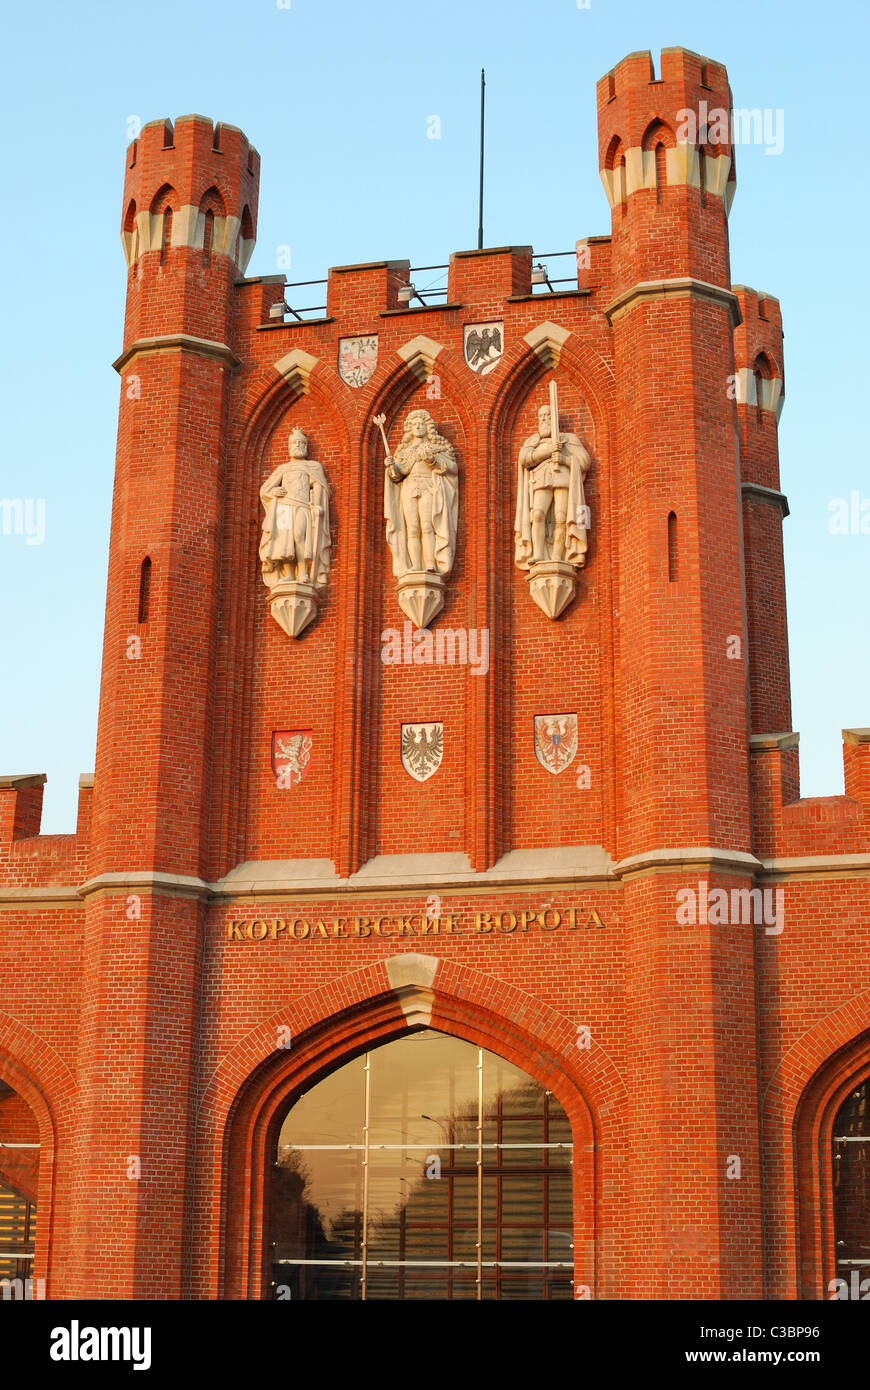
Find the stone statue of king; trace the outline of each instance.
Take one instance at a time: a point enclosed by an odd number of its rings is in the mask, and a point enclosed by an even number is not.
[[[401,578],[410,573],[450,574],[454,560],[458,512],[458,471],[453,446],[438,433],[432,418],[425,409],[414,409],[406,417],[402,439],[393,456],[388,453],[385,459],[384,509],[387,541],[392,553],[394,576]]]
[[[322,587],[326,582],[330,566],[329,486],[321,463],[307,458],[308,441],[304,432],[298,426],[290,432],[288,440],[289,461],[279,464],[259,490],[265,510],[259,553],[265,582],[271,586],[282,580],[293,580]]]
[[[321,463],[308,457],[308,438],[302,429],[295,427],[288,436],[288,461],[280,463],[260,488],[260,498],[265,509],[259,551],[263,581],[268,589],[272,615],[289,636],[296,638],[317,614],[320,596],[326,585],[331,563],[330,488]]]
[[[515,521],[515,562],[524,570],[545,562],[565,562],[578,568],[584,566],[587,547],[587,514],[583,484],[591,459],[577,435],[567,432],[554,433],[550,405],[545,403],[538,409],[538,431],[527,439],[520,450]]]
[[[383,428],[385,416],[376,416],[373,421],[381,430],[386,451],[384,461],[384,511],[387,543],[391,552],[399,606],[420,629],[427,626],[444,605],[445,577],[451,573],[455,556],[459,504],[458,489],[458,467],[455,452],[449,441],[439,434],[430,414],[424,409],[411,409],[405,420],[402,438],[393,455]]]

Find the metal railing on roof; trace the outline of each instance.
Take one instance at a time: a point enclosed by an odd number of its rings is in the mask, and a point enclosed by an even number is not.
[[[320,315],[325,314],[327,307],[326,303],[320,305],[295,307],[288,302],[288,292],[300,288],[328,284],[327,279],[321,279],[301,282],[296,282],[285,285],[283,300],[272,305],[269,312],[270,321],[283,321],[286,314],[290,314],[297,322],[306,322],[304,315]]]
[[[554,286],[568,284],[573,284],[576,288],[577,280],[576,273],[568,277],[555,277],[551,275],[547,263],[552,260],[569,256],[576,259],[576,250],[552,253],[533,253],[531,289],[533,294],[556,293]]]
[[[415,299],[423,309],[432,303],[446,302],[448,287],[446,283],[418,287],[413,280],[413,275],[437,271],[448,271],[449,265],[445,264],[410,267],[407,283],[398,290],[399,307],[409,307]],[[328,284],[327,278],[292,283],[285,286],[283,300],[270,307],[269,320],[283,322],[286,315],[291,315],[296,322],[306,322],[306,317],[326,314],[327,303],[305,306],[290,302],[294,297],[290,292],[299,289]],[[576,285],[576,276],[556,277],[551,273],[548,262],[567,257],[576,258],[576,251],[532,254],[531,290],[533,294],[556,293],[556,286],[571,284]]]

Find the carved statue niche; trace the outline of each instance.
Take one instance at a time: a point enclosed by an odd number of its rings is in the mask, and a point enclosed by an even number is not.
[[[560,431],[556,382],[549,382],[549,400],[538,408],[538,431],[527,439],[519,451],[515,524],[515,564],[526,571],[531,597],[547,616],[555,620],[575,596],[578,570],[585,565],[589,514],[584,495],[584,480],[590,466],[590,457],[577,435]]]
[[[393,456],[384,429],[385,416],[376,416],[374,423],[380,428],[385,448],[384,510],[387,542],[392,553],[393,573],[398,580],[398,605],[418,628],[426,628],[443,607],[445,578],[451,572],[455,556],[458,515],[458,468],[453,446],[437,432],[433,419],[425,409],[414,409],[407,414],[401,440]]]
[[[331,542],[329,509],[330,489],[321,463],[307,457],[309,439],[298,425],[288,435],[288,461],[279,464],[260,489],[260,497],[265,508],[259,552],[264,583],[268,588],[272,616],[289,636],[296,638],[317,615],[320,594],[327,582],[331,561]]]

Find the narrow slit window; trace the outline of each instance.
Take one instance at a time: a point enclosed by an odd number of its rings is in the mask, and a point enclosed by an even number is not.
[[[700,199],[702,208],[707,206],[706,158],[705,153],[702,148],[699,152],[699,167]]]
[[[661,204],[663,196],[663,192],[666,182],[666,158],[665,147],[663,143],[659,142],[655,148],[655,170],[657,202]]]
[[[149,617],[151,590],[151,581],[152,563],[150,557],[145,557],[141,563],[138,608],[138,622],[141,624],[149,622]]]
[[[205,214],[204,221],[202,263],[205,267],[210,264],[213,235],[214,215],[212,211],[208,210]]]
[[[756,403],[756,424],[761,426],[763,419],[762,413],[763,405],[763,377],[761,371],[757,369],[754,372]]]
[[[671,511],[668,516],[667,529],[668,551],[668,578],[670,583],[676,583],[678,578],[677,533],[677,520],[675,512]]]
[[[173,215],[171,207],[167,207],[164,212],[163,217],[163,234],[161,243],[160,258],[160,265],[165,264],[167,259],[169,249],[171,244]]]

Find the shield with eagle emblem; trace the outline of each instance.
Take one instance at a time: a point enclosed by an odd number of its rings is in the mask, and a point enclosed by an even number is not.
[[[501,359],[503,351],[503,321],[464,325],[464,354],[466,363],[477,375],[486,375],[496,367]]]
[[[274,732],[272,738],[271,762],[273,771],[279,788],[288,789],[299,784],[307,776],[313,741],[309,730],[298,731]]]
[[[401,752],[402,764],[411,777],[420,782],[425,781],[437,771],[441,764],[443,753],[443,723],[409,723],[401,725]]]
[[[565,770],[573,760],[577,752],[578,740],[578,718],[576,714],[555,714],[535,717],[535,752],[538,760],[545,769],[552,774],[558,774]]]

